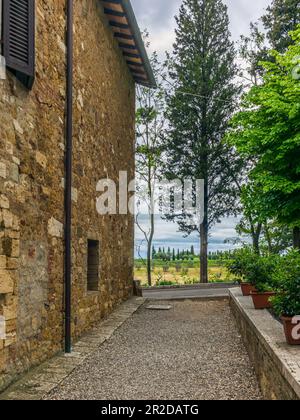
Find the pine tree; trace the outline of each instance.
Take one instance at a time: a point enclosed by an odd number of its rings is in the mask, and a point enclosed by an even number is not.
[[[184,0],[176,19],[177,25],[173,54],[169,59],[169,73],[174,89],[167,97],[167,114],[170,124],[170,130],[167,143],[168,166],[165,173],[169,180],[176,178],[183,179],[188,178],[204,180],[204,213],[203,222],[195,223],[185,213],[168,216],[178,222],[180,230],[186,234],[199,232],[201,244],[201,282],[208,283],[208,265],[207,258],[209,229],[223,217],[234,212],[237,197],[234,180],[235,162],[232,149],[228,148],[222,140],[235,107],[240,90],[236,85],[235,78],[237,71],[235,63],[235,49],[230,37],[228,11],[222,0]]]
[[[152,258],[155,259],[157,258],[157,253],[154,245],[152,248]]]
[[[273,0],[271,5],[267,9],[265,14],[262,18],[262,20],[264,27],[267,32],[267,38],[272,48],[283,54],[292,43],[292,39],[290,33],[295,30],[300,21],[300,0]]]
[[[251,85],[247,84],[246,88],[260,84],[265,70],[261,63],[265,61],[274,61],[273,56],[269,54],[271,48],[283,54],[293,42],[290,33],[295,30],[300,23],[300,0],[272,0],[271,5],[267,7],[265,14],[255,23],[250,23],[250,36],[241,36],[241,40],[240,55],[246,65],[247,76],[245,78]]]

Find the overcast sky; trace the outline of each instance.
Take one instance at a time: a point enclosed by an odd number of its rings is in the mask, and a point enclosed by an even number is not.
[[[150,50],[156,50],[159,54],[163,54],[167,50],[171,50],[174,39],[174,32],[175,22],[174,17],[178,12],[182,0],[131,0],[141,30],[147,28],[150,33],[150,38],[152,45]],[[235,40],[238,40],[241,34],[247,34],[249,31],[249,25],[251,21],[256,21],[263,14],[264,10],[271,2],[271,0],[224,0],[229,8],[230,19],[231,23],[231,31]]]

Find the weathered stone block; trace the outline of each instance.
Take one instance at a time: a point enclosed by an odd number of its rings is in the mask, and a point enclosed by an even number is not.
[[[20,124],[17,120],[14,119],[13,122],[14,127],[16,132],[19,134],[23,135],[24,134],[24,130],[22,128]]]
[[[6,179],[7,175],[6,166],[5,164],[0,162],[0,177],[4,179]]]
[[[13,226],[13,214],[9,211],[4,209],[2,212],[2,222],[4,227],[7,228],[12,228]]]
[[[0,293],[3,294],[13,293],[14,287],[14,282],[11,275],[10,276],[10,272],[7,270],[0,269]]]
[[[2,269],[6,268],[7,261],[7,257],[4,255],[0,255],[0,269]]]
[[[14,147],[13,149],[13,144],[10,142],[6,142],[6,150],[8,154],[13,155]]]
[[[7,296],[5,300],[5,304],[3,308],[3,316],[4,316],[6,321],[13,320],[15,320],[17,317],[17,304],[18,300],[16,296],[10,295],[8,296]]]
[[[63,224],[52,217],[48,222],[48,232],[50,236],[52,236],[62,238],[63,234]]]
[[[36,160],[39,165],[43,168],[45,169],[47,166],[47,157],[43,154],[41,152],[37,151],[36,154]]]
[[[19,181],[19,166],[14,163],[11,163],[9,167],[9,176],[12,181],[18,183]]]
[[[4,341],[4,347],[9,347],[16,343],[16,333],[9,333],[6,335],[6,339]]]
[[[20,243],[19,239],[17,239],[5,238],[2,242],[2,247],[5,255],[8,257],[14,258],[18,258],[20,255]]]
[[[0,197],[0,208],[5,209],[9,209],[10,205],[9,203],[9,199],[5,196],[1,194]]]
[[[5,371],[7,358],[6,355],[7,357],[7,352],[4,350],[4,341],[0,340],[2,341],[3,349],[1,350],[0,351],[0,373]]]
[[[19,265],[19,258],[16,258],[6,257],[7,269],[10,270],[14,270],[18,269]]]

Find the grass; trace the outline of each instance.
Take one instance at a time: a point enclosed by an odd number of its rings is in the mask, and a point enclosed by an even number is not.
[[[168,271],[164,270],[162,265],[155,266],[153,270],[153,285],[163,286],[166,285],[190,285],[199,283],[200,271],[200,265],[196,264],[192,267],[188,266],[188,263],[183,263],[179,272],[176,269],[175,265],[173,263],[168,266]],[[209,281],[213,283],[218,283],[234,281],[234,280],[225,267],[221,265],[209,264]],[[135,279],[141,281],[142,286],[147,286],[147,274],[146,267],[138,263],[135,268]]]

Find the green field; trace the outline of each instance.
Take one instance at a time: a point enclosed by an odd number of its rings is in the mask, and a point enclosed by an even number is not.
[[[186,285],[199,284],[200,272],[200,264],[199,259],[192,262],[186,262],[178,263],[172,262],[166,263],[162,261],[155,261],[152,272],[153,272],[153,276],[152,280],[153,286],[174,285]],[[218,283],[234,281],[235,279],[228,272],[223,261],[213,261],[209,260],[209,281],[213,283]],[[147,270],[144,262],[140,260],[136,260],[135,265],[135,279],[140,280],[143,286],[147,286]]]

